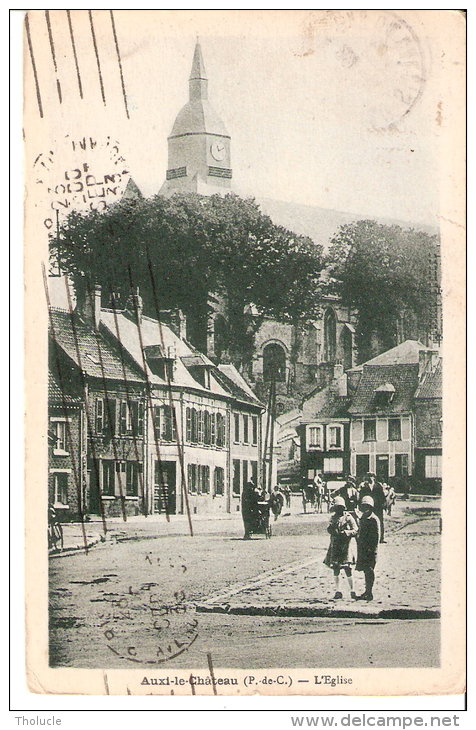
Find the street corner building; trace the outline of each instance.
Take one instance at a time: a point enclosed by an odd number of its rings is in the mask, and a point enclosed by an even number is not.
[[[50,312],[49,463],[49,501],[54,504],[63,522],[88,515],[116,516],[163,514],[213,514],[237,512],[243,485],[250,479],[260,484],[260,453],[264,407],[232,364],[215,365],[185,339],[185,318],[180,310],[161,311],[159,320],[143,316],[140,296],[136,294],[124,310],[102,309],[100,288],[96,287],[92,301],[86,306],[78,306],[73,312],[52,308]]]
[[[304,483],[320,472],[328,479],[343,479],[348,474],[355,474],[359,480],[368,472],[375,472],[378,480],[392,484],[401,491],[409,488],[437,493],[441,491],[442,417],[442,359],[437,350],[430,349],[417,341],[409,340],[346,372],[338,364],[328,385],[313,391],[303,400],[301,410],[294,415],[295,433],[299,435],[301,449],[300,460],[300,476]]]

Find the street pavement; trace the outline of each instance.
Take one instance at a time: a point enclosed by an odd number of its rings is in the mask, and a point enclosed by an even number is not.
[[[190,536],[187,520],[181,517],[109,521],[105,539],[101,523],[90,523],[86,529],[90,546],[86,554],[80,526],[65,525],[65,551],[50,558],[50,663],[55,666],[101,667],[150,666],[163,661],[168,666],[207,666],[207,653],[212,652],[216,666],[253,667],[287,666],[313,666],[437,666],[439,654],[439,501],[398,502],[386,525],[387,543],[380,546],[373,603],[351,601],[343,580],[344,600],[333,601],[334,587],[332,572],[323,563],[328,541],[326,529],[329,515],[303,514],[299,499],[295,499],[290,514],[273,523],[273,537],[243,541],[240,517],[193,519],[194,537]],[[363,574],[356,573],[356,591],[363,591]]]

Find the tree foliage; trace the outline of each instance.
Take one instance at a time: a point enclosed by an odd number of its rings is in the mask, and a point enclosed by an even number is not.
[[[369,220],[363,220],[342,226],[332,239],[327,258],[327,269],[331,277],[333,291],[340,296],[346,305],[356,309],[358,313],[358,325],[357,336],[360,359],[365,360],[372,356],[372,338],[377,336],[382,350],[396,345],[396,322],[405,314],[413,318],[418,324],[411,334],[416,337],[419,331],[428,331],[435,309],[438,283],[435,278],[435,259],[439,243],[436,235],[430,235],[420,230],[404,229],[396,225],[388,226]]]
[[[226,303],[230,356],[239,366],[251,353],[254,333],[265,315],[295,322],[311,320],[316,313],[319,294],[319,277],[322,266],[322,248],[306,238],[274,224],[252,199],[242,199],[233,194],[206,197],[177,194],[169,198],[160,197],[121,202],[103,212],[71,213],[51,242],[51,253],[64,272],[70,274],[79,299],[94,284],[100,284],[107,297],[114,292],[126,299],[132,288],[139,286],[146,314],[156,317],[158,309],[180,307],[202,332],[202,338],[196,336],[195,343],[203,346],[203,324],[206,320],[210,293],[221,296]]]

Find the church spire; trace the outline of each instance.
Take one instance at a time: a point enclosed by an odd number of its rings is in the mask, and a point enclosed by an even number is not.
[[[189,95],[190,101],[194,101],[202,99],[208,99],[208,81],[203,60],[201,48],[198,36],[197,37],[193,59],[191,73],[189,81]]]

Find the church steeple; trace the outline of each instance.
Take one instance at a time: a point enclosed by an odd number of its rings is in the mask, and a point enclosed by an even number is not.
[[[198,37],[197,38],[193,59],[191,73],[189,81],[189,98],[191,102],[202,99],[204,100],[208,99],[208,80],[205,69],[200,43]]]
[[[198,37],[195,46],[189,83],[189,100],[178,113],[168,140],[168,165],[165,182],[161,189],[161,194],[170,195],[177,191],[204,194],[212,194],[216,192],[226,192],[230,187],[232,176],[230,146],[230,137],[223,122],[208,101],[208,80]]]

